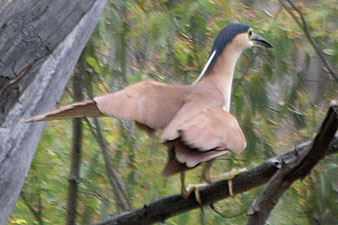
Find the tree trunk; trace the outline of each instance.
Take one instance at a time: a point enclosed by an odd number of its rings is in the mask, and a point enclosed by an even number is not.
[[[83,133],[82,118],[73,119],[73,133],[72,146],[71,159],[70,174],[68,180],[69,183],[68,188],[67,206],[67,210],[66,225],[72,225],[76,224],[77,211],[78,203],[79,190],[80,180],[80,172],[82,156],[82,145]],[[85,75],[84,60],[82,55],[79,60],[76,67],[73,78],[73,98],[74,102],[81,101],[84,99],[83,91]]]
[[[77,61],[97,22],[98,18],[108,0],[28,0],[24,1],[18,0],[5,0],[0,2],[0,140],[0,225],[6,224],[19,195],[46,122],[24,124],[25,119],[33,115],[47,111],[54,107],[59,99]]]

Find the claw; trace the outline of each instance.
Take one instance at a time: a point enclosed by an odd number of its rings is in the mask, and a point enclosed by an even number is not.
[[[197,201],[201,206],[202,202],[199,192],[199,188],[206,185],[207,184],[199,184],[193,185],[191,184],[186,187],[188,188],[185,188],[184,181],[185,174],[183,173],[181,173],[181,194],[184,199],[188,199],[191,193],[194,191],[196,201]]]
[[[191,191],[188,190],[183,187],[182,189],[181,187],[181,194],[184,199],[188,199],[191,192]]]
[[[202,202],[199,192],[199,187],[201,186],[195,186],[194,191],[196,201],[197,201],[201,206]]]
[[[196,185],[191,184],[186,187],[188,188],[182,188],[181,193],[181,194],[184,199],[188,199],[188,198],[192,192],[194,192],[196,201],[197,201],[201,206],[202,202],[199,192],[200,187],[206,186],[208,184],[194,184]]]
[[[239,169],[233,168],[231,171],[220,175],[220,177],[221,177],[225,180],[226,180],[228,184],[228,188],[230,197],[233,197],[234,195],[233,190],[233,186],[232,179],[238,175],[239,174],[243,172],[247,171],[247,168],[241,168]]]
[[[232,178],[231,180],[227,180],[228,188],[230,197],[233,197],[234,196],[232,182]]]
[[[215,176],[211,176],[210,174],[210,170],[212,163],[212,161],[209,161],[205,163],[203,167],[202,174],[205,181],[209,183],[220,180],[226,180],[228,184],[228,188],[230,197],[232,197],[234,196],[232,179],[241,173],[247,171],[247,169],[245,168],[239,168],[241,169],[234,168],[229,172],[225,173]]]

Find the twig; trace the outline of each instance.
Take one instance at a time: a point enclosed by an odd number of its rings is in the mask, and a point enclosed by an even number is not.
[[[127,210],[127,206],[125,204],[123,200],[116,181],[115,180],[115,176],[111,175],[116,173],[115,168],[112,167],[109,161],[109,155],[107,159],[107,151],[105,142],[99,141],[98,135],[94,129],[94,127],[88,119],[89,118],[85,118],[85,120],[87,123],[90,129],[92,134],[96,140],[100,147],[104,159],[106,171],[106,175],[110,184],[115,197],[117,202],[117,208],[118,212],[122,212]]]
[[[309,148],[301,152],[296,147],[297,160],[282,159],[282,167],[271,179],[256,201],[249,215],[247,225],[264,225],[266,222],[272,210],[282,195],[292,184],[295,180],[304,178],[312,169],[329,151],[329,144],[334,140],[334,136],[338,128],[338,103],[333,101],[327,115],[316,137]]]
[[[95,129],[92,123],[87,119],[89,118],[84,118],[87,123],[100,148],[103,155],[104,160],[106,169],[107,177],[111,185],[118,202],[118,204],[122,210],[123,211],[129,210],[133,209],[133,207],[130,199],[128,195],[125,187],[122,181],[119,179],[118,174],[116,170],[110,162],[109,158],[109,154],[107,148],[107,143],[103,135],[99,120],[95,117],[94,120]],[[88,95],[92,98],[93,96],[92,91],[91,84],[90,82],[88,86],[87,84],[87,89]],[[126,205],[122,199],[122,195],[126,202]]]
[[[292,17],[303,31],[308,40],[315,50],[317,54],[324,64],[327,70],[338,84],[338,76],[331,65],[326,59],[318,45],[315,41],[310,34],[310,30],[308,25],[300,9],[295,6],[292,2],[291,0],[286,0],[297,13],[301,20],[301,23],[295,14],[285,5],[282,0],[279,0],[282,6]]]
[[[109,154],[107,150],[106,143],[106,142],[102,134],[101,127],[98,132],[97,130],[97,126],[94,125],[88,118],[84,118],[84,119],[88,126],[93,136],[96,140],[102,152],[105,164],[108,181],[110,182],[113,191],[116,198],[119,212],[129,210],[133,208],[129,197],[126,191],[123,183],[118,177],[116,169],[111,165],[109,158]],[[127,206],[123,201],[120,192],[121,192],[127,202]],[[70,90],[66,88],[66,91],[72,98],[73,96]],[[92,99],[91,89],[90,91],[87,87],[88,94]],[[97,123],[99,127],[100,127],[100,124],[98,120]],[[98,137],[100,136],[101,138]]]
[[[117,176],[117,172],[113,166],[111,164],[109,160],[109,156],[106,145],[105,140],[103,138],[102,134],[101,134],[102,138],[99,138],[97,132],[96,130],[95,132],[95,127],[88,118],[84,118],[92,134],[96,140],[100,147],[104,159],[107,176],[109,182],[116,198],[118,207],[118,211],[124,211],[132,209],[132,206],[129,198],[125,190],[124,186]],[[121,194],[122,192],[122,194],[126,200],[128,205],[125,205],[125,204],[122,198]],[[101,127],[100,130],[101,132]]]
[[[109,158],[109,154],[107,150],[106,143],[104,139],[100,125],[100,124],[97,118],[94,118],[94,123],[96,127],[97,135],[97,141],[102,151],[107,170],[108,179],[116,184],[117,189],[122,195],[126,201],[128,206],[124,206],[124,211],[133,209],[131,202],[123,184],[118,177],[116,169],[111,165]]]
[[[42,208],[40,192],[37,194],[39,194],[38,198],[39,196],[38,210],[34,209],[34,207],[30,205],[29,201],[27,200],[24,192],[22,192],[20,196],[24,204],[26,205],[30,212],[31,212],[38,223],[39,225],[43,225],[44,223],[42,217]]]
[[[219,211],[215,208],[214,204],[211,204],[210,207],[216,214],[226,219],[230,219],[238,217],[245,214],[247,211],[249,207],[246,208],[242,211],[234,215],[229,215],[231,216],[224,214],[225,213]]]

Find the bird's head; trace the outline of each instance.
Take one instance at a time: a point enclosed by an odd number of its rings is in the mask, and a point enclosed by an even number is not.
[[[214,41],[212,49],[208,58],[208,61],[203,70],[199,76],[193,83],[194,85],[201,80],[207,70],[211,68],[222,54],[225,53],[229,56],[229,54],[232,56],[238,56],[233,59],[234,64],[237,60],[237,58],[244,50],[253,46],[261,46],[269,48],[272,48],[272,44],[267,40],[253,32],[253,29],[246,25],[240,24],[230,24],[223,28],[219,33]],[[223,51],[228,47],[228,52]]]
[[[223,28],[217,36],[215,40],[209,58],[215,50],[215,55],[212,60],[210,66],[215,62],[219,55],[221,55],[225,48],[230,45],[240,53],[246,49],[256,45],[266,47],[271,49],[272,45],[269,41],[258,35],[253,32],[253,29],[246,25],[240,24],[230,24]]]

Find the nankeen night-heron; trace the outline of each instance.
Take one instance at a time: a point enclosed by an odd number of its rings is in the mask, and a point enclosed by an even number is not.
[[[139,127],[150,132],[156,129],[163,129],[161,140],[168,148],[168,161],[163,172],[163,176],[169,176],[177,173],[181,173],[181,189],[183,197],[187,198],[192,190],[197,188],[191,188],[187,191],[184,185],[184,172],[204,163],[203,176],[207,182],[212,182],[214,177],[208,175],[213,159],[229,152],[240,153],[246,148],[246,141],[242,131],[236,119],[230,112],[230,106],[231,90],[235,67],[239,57],[244,50],[258,44],[269,48],[273,45],[265,39],[255,34],[249,26],[240,24],[230,24],[221,30],[217,36],[205,66],[197,80],[191,85],[176,85],[161,83],[154,81],[145,81],[133,84],[117,92],[95,97],[91,100],[83,101],[60,107],[60,108],[28,119],[29,122],[36,121],[65,119],[70,118],[108,116],[124,119],[134,120]],[[231,177],[222,175],[218,178],[232,179]],[[228,189],[232,194],[231,182]],[[201,202],[196,191],[197,200]]]

